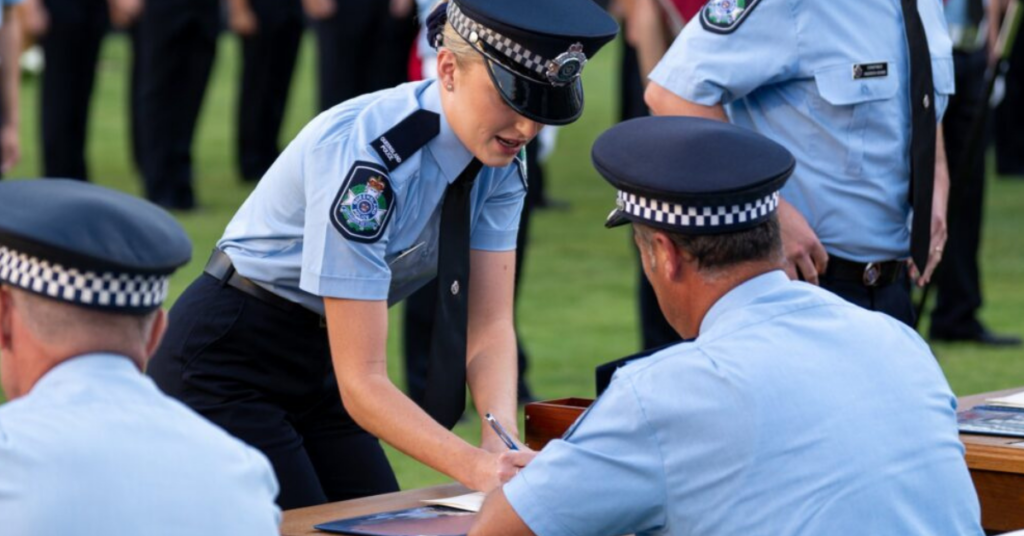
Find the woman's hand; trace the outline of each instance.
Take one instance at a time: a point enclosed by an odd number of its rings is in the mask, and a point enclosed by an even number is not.
[[[487,493],[512,479],[519,471],[533,460],[538,453],[523,446],[523,450],[514,451],[506,450],[500,453],[494,453],[482,449],[478,451],[473,465],[474,469],[471,479],[463,484],[472,489]]]
[[[523,450],[515,451],[507,451],[499,456],[498,478],[502,483],[506,483],[518,474],[519,470],[525,467],[537,456],[538,452],[525,448]]]

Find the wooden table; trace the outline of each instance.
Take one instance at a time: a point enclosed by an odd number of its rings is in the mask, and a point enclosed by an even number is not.
[[[420,501],[426,499],[434,499],[464,494],[470,491],[462,485],[453,483],[432,487],[368,497],[285,511],[280,533],[284,536],[300,536],[311,535],[324,536],[326,533],[315,530],[314,525],[340,519],[414,507],[423,505]]]
[[[981,503],[982,524],[987,530],[998,531],[1024,529],[1024,439],[1020,438],[965,434],[959,435],[966,448],[966,460]],[[1022,387],[1003,391],[960,397],[958,410],[962,411],[983,403],[985,399],[1020,392]]]

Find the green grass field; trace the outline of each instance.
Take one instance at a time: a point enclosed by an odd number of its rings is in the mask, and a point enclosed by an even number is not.
[[[587,110],[581,121],[560,131],[557,151],[547,167],[550,196],[571,202],[571,210],[538,212],[533,222],[532,239],[519,306],[519,326],[532,360],[529,379],[538,397],[593,396],[593,369],[595,365],[635,352],[639,345],[634,291],[635,265],[626,229],[606,230],[601,223],[613,205],[613,190],[599,178],[590,163],[589,151],[594,138],[614,122],[616,49],[613,45],[587,68]],[[228,35],[221,40],[194,147],[196,184],[202,210],[178,216],[195,242],[194,260],[173,279],[172,296],[177,296],[200,272],[211,248],[250,189],[238,180],[233,158],[239,54],[236,40]],[[987,299],[982,318],[995,330],[1024,334],[1024,239],[1019,231],[1024,220],[1024,181],[994,180],[990,180],[982,264]],[[91,114],[88,154],[94,182],[139,194],[141,183],[129,157],[127,77],[130,53],[126,39],[114,35],[104,45]],[[1024,352],[1018,349],[993,351],[966,345],[936,345],[934,349],[956,394],[965,394],[1024,385]],[[315,113],[314,43],[308,38],[303,46],[281,139],[286,144]],[[26,79],[23,85],[22,106],[23,161],[10,175],[14,177],[34,177],[39,175],[38,80]],[[403,489],[443,482],[448,479],[389,449]],[[394,380],[401,385],[401,342],[393,334],[389,350]],[[460,424],[456,432],[473,441],[479,434],[478,424]],[[392,334],[399,333],[399,308],[392,310]]]

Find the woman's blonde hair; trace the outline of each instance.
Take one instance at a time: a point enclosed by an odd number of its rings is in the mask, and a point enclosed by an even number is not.
[[[442,41],[438,49],[444,48],[449,50],[455,56],[456,62],[460,67],[470,62],[483,60],[481,54],[469,44],[454,28],[450,22],[445,22],[442,34]],[[447,7],[448,0],[440,0],[434,7],[435,10],[442,6]]]

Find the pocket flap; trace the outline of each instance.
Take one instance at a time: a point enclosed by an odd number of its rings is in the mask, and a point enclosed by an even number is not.
[[[897,76],[893,71],[891,62],[888,62],[888,74],[884,76],[855,79],[853,74],[854,70],[854,64],[845,64],[824,68],[815,72],[815,81],[820,95],[828,102],[833,105],[840,106],[851,105],[864,102],[893,98],[898,90]]]

